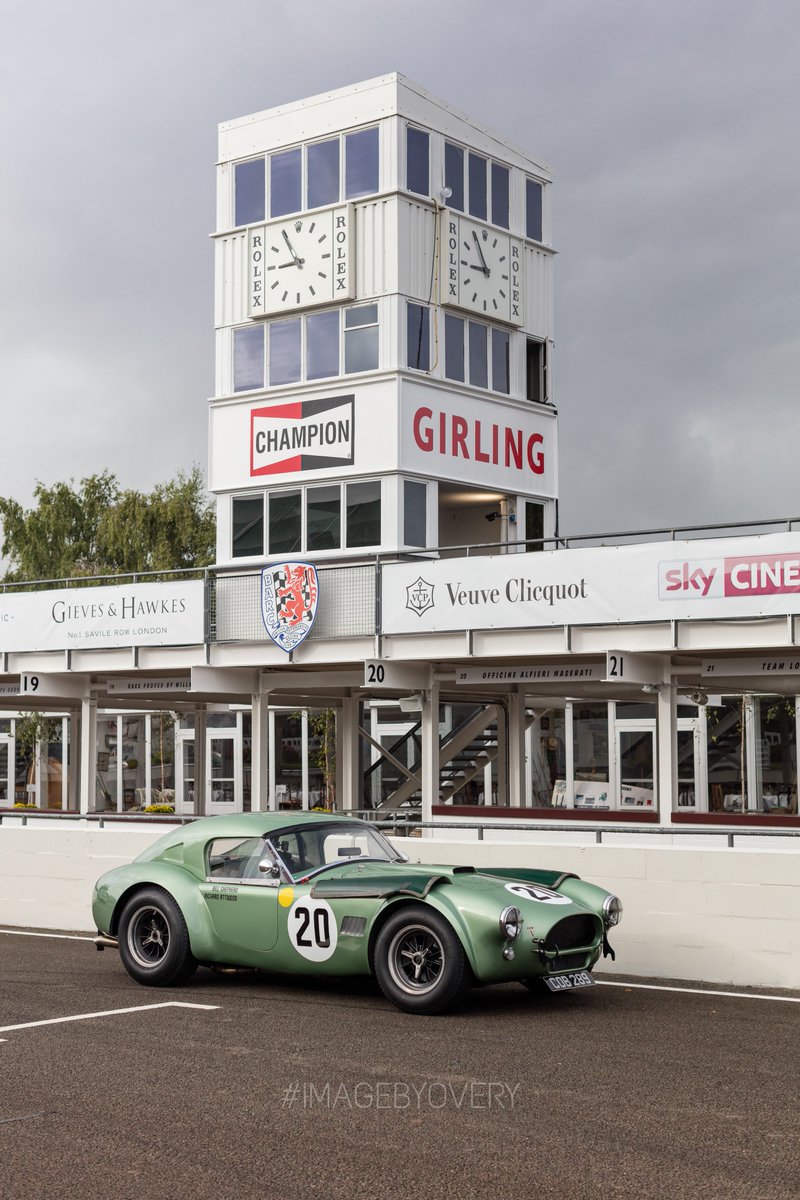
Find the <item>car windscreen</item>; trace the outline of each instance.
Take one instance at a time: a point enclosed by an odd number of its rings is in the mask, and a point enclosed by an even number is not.
[[[397,861],[398,856],[390,844],[378,831],[358,822],[337,821],[329,823],[299,826],[282,830],[270,836],[269,840],[288,870],[295,876],[302,875],[332,864],[352,862],[360,858],[385,861]]]

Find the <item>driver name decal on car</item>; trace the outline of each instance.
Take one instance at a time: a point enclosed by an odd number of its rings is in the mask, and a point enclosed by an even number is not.
[[[523,899],[532,900],[542,903],[557,904],[571,904],[571,899],[539,884],[524,883],[511,883],[505,885],[507,891]]]
[[[336,920],[331,906],[325,901],[306,896],[295,901],[288,914],[287,925],[290,940],[292,945],[301,956],[310,961],[321,962],[331,957],[336,950],[338,935]]]

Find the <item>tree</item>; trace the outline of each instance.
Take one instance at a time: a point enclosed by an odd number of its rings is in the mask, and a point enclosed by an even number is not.
[[[115,476],[108,472],[83,478],[76,488],[74,481],[58,483],[49,488],[37,482],[34,506],[26,511],[17,501],[0,497],[0,519],[3,525],[2,553],[11,564],[3,579],[12,582],[188,569],[209,564],[214,556],[214,512],[207,499],[200,469],[195,466],[190,473],[180,472],[175,479],[155,487],[151,493],[121,489]]]

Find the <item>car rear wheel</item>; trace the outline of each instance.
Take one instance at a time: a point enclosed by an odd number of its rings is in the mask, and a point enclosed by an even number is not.
[[[375,948],[374,963],[376,977],[385,996],[398,1007],[406,1011],[424,1014],[439,1013],[456,1002],[467,988],[469,981],[468,965],[463,948],[455,932],[445,919],[432,909],[422,906],[405,907],[389,918],[379,933]]]
[[[127,971],[137,982],[150,986],[167,986],[181,984],[194,973],[198,965],[191,952],[187,927],[178,905],[166,892],[156,887],[136,892],[126,904],[120,918],[118,943],[120,956]]]

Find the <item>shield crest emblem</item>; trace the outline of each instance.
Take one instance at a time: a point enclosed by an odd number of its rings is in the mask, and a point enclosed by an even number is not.
[[[263,622],[267,632],[277,646],[288,653],[298,646],[308,635],[314,623],[317,611],[319,588],[317,570],[312,564],[299,562],[285,562],[271,565],[262,570],[261,589],[261,608]]]

